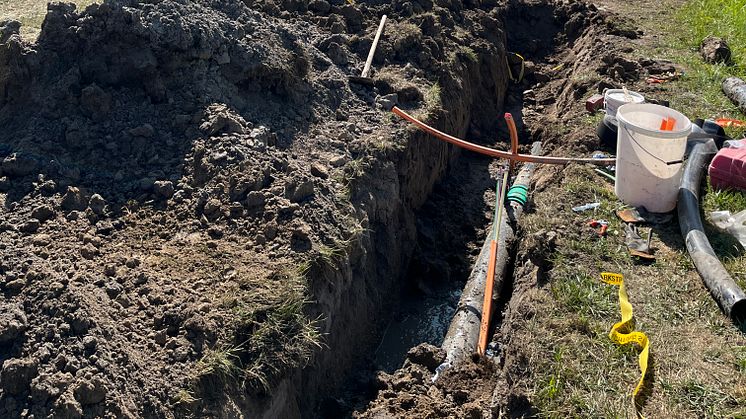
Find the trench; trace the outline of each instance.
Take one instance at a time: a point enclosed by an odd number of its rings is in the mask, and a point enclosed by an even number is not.
[[[425,203],[415,214],[417,232],[415,249],[401,278],[404,283],[395,307],[376,336],[377,343],[372,353],[363,354],[365,359],[354,373],[349,374],[343,390],[321,400],[314,413],[318,417],[344,417],[363,408],[377,396],[375,377],[380,371],[391,374],[404,365],[409,350],[423,342],[439,347],[443,344],[467,282],[479,258],[480,251],[492,226],[494,187],[500,162],[464,150],[449,167],[445,176],[435,187]],[[556,19],[554,6],[544,3],[537,3],[525,9],[510,8],[505,11],[507,51],[518,50],[529,44],[529,53],[524,53],[527,58],[541,62],[556,51],[558,43],[566,44],[576,33],[562,34],[563,28]],[[504,314],[513,297],[515,262],[520,233],[517,223],[510,222],[516,238],[507,243],[508,253],[501,283],[495,294],[489,334],[488,356],[499,356],[499,343],[491,339],[503,326]],[[524,150],[528,152],[528,144],[541,139],[524,125],[525,85],[509,82],[505,86],[505,98],[492,115],[510,112],[516,118]],[[490,127],[487,131],[468,130],[469,140],[494,147],[496,138],[507,139],[508,135],[504,121],[490,124],[479,120],[477,124]],[[470,115],[470,126],[474,125],[475,116]],[[536,30],[526,30],[529,24]]]
[[[370,235],[342,266],[326,266],[311,274],[318,278],[336,278],[351,281],[345,291],[314,291],[323,310],[334,317],[325,331],[329,337],[328,347],[308,366],[280,385],[269,408],[262,409],[265,417],[312,417],[327,418],[348,417],[375,399],[377,391],[376,376],[379,372],[393,373],[402,366],[410,349],[421,343],[441,346],[455,313],[463,290],[492,225],[495,180],[500,162],[468,151],[461,151],[415,131],[408,140],[408,148],[396,156],[386,156],[392,161],[376,163],[360,186],[367,191],[375,191],[381,179],[397,179],[404,204],[395,226],[385,225],[387,220],[371,220]],[[501,58],[480,56],[478,65],[471,65],[459,79],[447,81],[443,86],[446,115],[436,119],[436,126],[456,136],[490,146],[509,137],[501,116],[507,111],[515,116],[524,149],[537,138],[526,130],[523,119],[525,85],[512,84],[504,73],[494,74]],[[527,7],[517,6],[503,10],[506,35],[503,50],[526,48],[525,57],[541,61],[555,51],[558,45],[577,35],[578,28],[561,24],[554,5],[539,2]],[[510,244],[503,282],[495,297],[490,336],[502,327],[503,312],[513,297],[514,251],[520,236],[516,232],[516,241]],[[409,239],[384,249],[400,238],[392,231],[403,227]],[[479,86],[486,85],[499,92],[498,97],[488,97],[490,89],[478,92]],[[457,90],[467,84],[467,94],[456,93],[449,97],[448,89]],[[410,178],[423,177],[423,183],[412,186]],[[371,276],[380,281],[372,285],[362,278]],[[340,307],[341,301],[355,308]]]

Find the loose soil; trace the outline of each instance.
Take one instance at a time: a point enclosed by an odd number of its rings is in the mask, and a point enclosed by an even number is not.
[[[541,139],[546,154],[589,157],[598,147],[594,124],[583,108],[584,98],[606,88],[631,87],[653,100],[665,98],[665,88],[644,84],[646,76],[677,68],[673,63],[635,56],[635,42],[650,42],[613,4],[601,9],[586,2],[465,0],[348,2],[341,0],[196,0],[111,0],[79,10],[69,4],[51,4],[36,42],[22,39],[18,22],[0,21],[0,366],[0,417],[428,417],[633,416],[628,394],[636,374],[636,351],[619,350],[604,337],[617,315],[611,290],[575,283],[621,265],[630,274],[630,295],[654,344],[654,375],[642,411],[648,416],[685,416],[705,404],[719,403],[732,416],[744,401],[744,381],[730,348],[745,346],[743,336],[724,323],[685,258],[675,222],[656,229],[661,265],[639,267],[621,251],[617,222],[608,240],[599,240],[570,206],[604,198],[603,215],[610,218],[615,201],[609,186],[585,166],[542,167],[537,173],[532,207],[521,222],[513,280],[503,296],[492,345],[494,357],[463,362],[430,381],[445,354],[432,344],[411,348],[401,368],[390,374],[379,371],[373,355],[406,290],[426,296],[443,284],[461,286],[489,228],[498,163],[449,147],[409,128],[384,110],[393,102],[446,132],[492,146],[507,134],[498,116],[509,110],[516,117],[524,146]],[[350,83],[347,76],[359,74],[381,14],[391,19],[376,55],[373,87]],[[663,314],[649,312],[637,297],[644,290],[659,301],[686,292],[695,296]],[[525,56],[524,78],[515,84],[508,79],[506,50]],[[693,345],[706,359],[691,354],[676,340],[687,326],[700,336]],[[676,275],[677,283],[648,290],[644,277]],[[577,366],[616,361],[602,371]],[[605,387],[582,381],[588,375]],[[718,379],[727,383],[708,393]]]
[[[157,417],[261,415],[286,418],[313,411],[320,395],[332,393],[363,354],[371,352],[404,283],[401,279],[416,245],[415,213],[458,155],[457,150],[427,140],[391,119],[381,107],[392,101],[453,133],[491,129],[505,93],[504,36],[494,3],[436,5],[428,1],[352,5],[342,1],[148,2],[121,0],[92,5],[80,12],[71,4],[51,4],[36,43],[21,38],[17,21],[0,23],[0,156],[2,160],[2,292],[0,334],[0,417]],[[374,87],[349,84],[347,75],[359,73],[380,14],[394,15],[374,63],[378,71]]]

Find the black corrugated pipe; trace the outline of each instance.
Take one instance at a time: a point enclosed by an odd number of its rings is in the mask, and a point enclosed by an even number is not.
[[[691,150],[684,171],[678,199],[678,215],[681,232],[686,244],[687,249],[703,281],[724,312],[736,323],[746,322],[746,295],[743,291],[735,282],[716,256],[705,233],[700,215],[699,198],[700,185],[705,169],[718,150],[713,139],[690,141]]]

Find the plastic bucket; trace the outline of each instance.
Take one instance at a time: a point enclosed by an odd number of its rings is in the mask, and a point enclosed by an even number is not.
[[[672,211],[676,206],[677,196],[683,169],[683,159],[686,147],[687,138],[692,129],[692,124],[686,116],[672,109],[663,106],[651,104],[625,104],[618,109],[617,118],[618,122],[617,155],[615,193],[624,203],[637,207],[645,207],[648,211],[661,213]],[[675,120],[672,131],[660,130],[661,122],[669,117]]]
[[[626,95],[624,89],[609,89],[604,92],[604,103],[607,116],[615,117],[617,113],[618,108],[623,105],[629,103],[645,103],[645,98],[639,93],[627,90]]]

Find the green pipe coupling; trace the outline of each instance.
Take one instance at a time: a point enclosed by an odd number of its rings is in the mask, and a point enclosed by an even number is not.
[[[510,201],[519,203],[520,205],[525,206],[527,202],[528,194],[528,187],[524,185],[513,185],[509,190],[507,194],[507,200]]]

